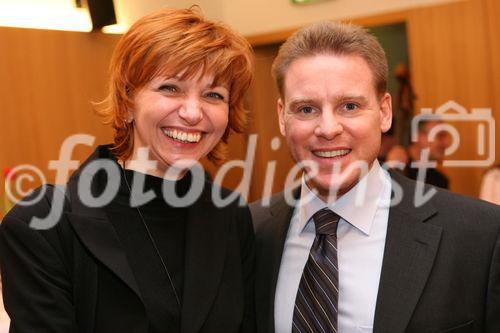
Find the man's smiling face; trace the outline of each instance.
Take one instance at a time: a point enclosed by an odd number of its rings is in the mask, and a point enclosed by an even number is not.
[[[278,114],[281,133],[285,136],[292,156],[296,162],[310,161],[318,166],[318,174],[307,181],[309,187],[316,190],[322,199],[326,200],[331,187],[337,189],[337,196],[343,195],[359,181],[361,173],[358,167],[348,168],[363,162],[369,169],[377,156],[380,148],[381,133],[386,131],[390,128],[392,117],[391,96],[387,93],[380,97],[376,93],[372,71],[361,56],[350,55],[319,54],[298,59],[291,63],[286,73],[282,98],[278,102]],[[340,174],[334,172],[336,168],[340,169]]]

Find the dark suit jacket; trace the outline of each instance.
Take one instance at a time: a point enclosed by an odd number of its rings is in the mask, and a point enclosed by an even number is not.
[[[440,190],[429,202],[417,208],[413,204],[415,189],[415,182],[397,174],[391,174],[392,179],[401,186],[404,192],[402,203],[390,208],[384,256],[375,314],[374,333],[477,332],[499,333],[500,326],[500,207]],[[287,205],[281,192],[272,198],[269,208],[254,202],[251,207],[256,233],[256,300],[258,333],[274,332],[274,296],[283,248],[293,208]]]
[[[76,191],[81,169],[68,182],[69,199],[65,204],[65,212],[57,225],[48,230],[34,230],[28,226],[32,216],[46,217],[50,208],[53,188],[49,188],[44,200],[33,206],[13,208],[4,219],[0,229],[0,256],[5,307],[11,318],[11,332],[20,333],[48,332],[55,333],[77,332],[82,333],[115,332],[148,333],[148,323],[140,292],[123,248],[104,208],[89,208],[80,201]],[[225,208],[216,208],[211,200],[211,183],[207,182],[200,198],[188,210],[186,237],[183,303],[181,313],[181,331],[185,333],[206,332],[254,332],[253,278],[254,252],[254,237],[248,207],[238,207],[236,202]],[[106,154],[101,146],[86,163]]]

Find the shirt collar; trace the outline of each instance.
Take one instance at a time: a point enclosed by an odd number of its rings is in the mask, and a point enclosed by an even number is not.
[[[350,190],[334,202],[329,204],[326,203],[321,199],[307,186],[304,175],[302,176],[301,187],[301,198],[299,208],[299,230],[302,231],[308,222],[318,210],[328,207],[337,214],[344,220],[365,234],[369,236],[376,212],[380,202],[382,192],[386,183],[384,180],[387,176],[377,160],[375,160],[369,172]]]

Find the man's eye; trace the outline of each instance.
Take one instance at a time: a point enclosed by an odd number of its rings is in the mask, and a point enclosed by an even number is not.
[[[206,94],[207,97],[220,100],[224,100],[224,96],[218,93],[214,92],[210,92]]]
[[[349,111],[356,110],[358,107],[359,106],[354,103],[346,103],[344,106],[345,109]]]
[[[307,107],[303,107],[299,109],[300,112],[304,114],[309,114],[313,112],[313,108],[309,106],[305,106]]]

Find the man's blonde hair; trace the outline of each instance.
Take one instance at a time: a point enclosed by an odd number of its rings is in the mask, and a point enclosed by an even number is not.
[[[374,86],[378,95],[381,96],[387,91],[387,83],[388,69],[387,60],[383,49],[377,39],[365,29],[359,26],[354,25],[328,21],[320,21],[296,32],[280,47],[278,55],[273,63],[272,70],[280,95],[284,97],[284,83],[287,71],[291,63],[296,60],[301,58],[324,54],[343,55],[356,55],[362,57],[367,63],[373,74]]]

